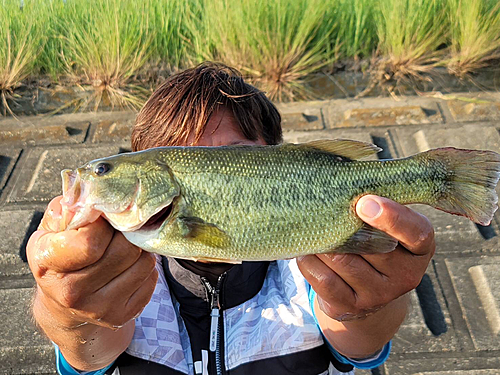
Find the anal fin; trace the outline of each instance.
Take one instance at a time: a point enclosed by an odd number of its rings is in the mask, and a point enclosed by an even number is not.
[[[361,229],[360,229],[342,245],[334,250],[334,252],[341,253],[367,254],[386,253],[393,251],[396,248],[398,241],[384,232],[377,229],[364,223]]]

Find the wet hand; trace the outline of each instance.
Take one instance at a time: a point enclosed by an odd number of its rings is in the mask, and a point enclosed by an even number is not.
[[[356,210],[360,218],[370,225],[390,235],[400,242],[394,251],[382,254],[321,254],[304,256],[298,259],[298,266],[306,279],[317,293],[318,307],[331,318],[342,321],[360,319],[367,317],[416,287],[419,283],[435,251],[434,230],[428,219],[407,207],[377,196],[365,196],[357,202]]]
[[[158,275],[155,269],[155,255],[143,251],[126,240],[122,234],[116,231],[102,218],[75,230],[61,231],[72,218],[62,216],[60,202],[62,197],[58,197],[51,201],[45,213],[39,228],[30,238],[27,248],[28,261],[38,286],[35,303],[42,303],[59,325],[66,328],[72,328],[88,323],[115,329],[123,325],[135,317],[149,301],[155,287]]]

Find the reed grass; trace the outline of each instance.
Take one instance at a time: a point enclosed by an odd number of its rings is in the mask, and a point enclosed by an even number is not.
[[[330,2],[330,6],[335,10],[336,26],[334,43],[338,48],[338,59],[347,59],[351,58],[358,59],[365,57],[370,56],[375,49],[378,41],[374,16],[375,16],[375,3],[371,0],[335,0]]]
[[[491,61],[500,59],[500,3],[492,0],[449,0],[450,28],[450,57],[445,61],[449,72],[462,78],[472,73],[488,66]]]
[[[83,88],[90,87],[94,90],[94,95],[79,104],[86,106],[93,103],[95,111],[103,100],[105,105],[137,108],[142,105],[145,92],[136,85],[132,85],[132,78],[139,73],[152,54],[152,36],[148,28],[151,15],[151,7],[153,2],[149,0],[140,1],[130,0],[81,0],[77,1],[67,1],[57,22],[56,29],[61,33],[57,37],[60,43],[60,57],[66,76]]]
[[[9,112],[8,102],[13,103],[19,88],[30,75],[48,75],[52,84],[76,84],[93,95],[77,104],[97,109],[101,103],[123,107],[139,107],[157,80],[144,81],[155,72],[162,75],[207,60],[220,61],[238,68],[243,75],[277,101],[298,100],[312,97],[307,88],[308,79],[320,71],[331,72],[337,60],[364,61],[360,66],[368,66],[375,83],[398,83],[403,80],[414,79],[430,80],[437,66],[446,66],[450,73],[463,78],[486,67],[495,67],[500,59],[500,3],[496,0],[177,0],[25,0],[23,10],[19,0],[1,0],[0,5],[0,105],[3,112]]]
[[[376,73],[376,80],[381,82],[392,80],[399,82],[408,78],[425,79],[425,74],[431,72],[442,57],[445,52],[441,47],[446,43],[449,24],[446,15],[447,10],[445,0],[379,0],[375,14],[375,24],[379,41],[377,49],[378,58],[374,65]]]
[[[46,39],[41,27],[43,23],[46,13],[40,10],[44,5],[30,2],[21,8],[19,1],[9,0],[3,2],[0,8],[0,101],[1,110],[4,116],[7,112],[13,114],[7,101],[15,101],[16,95],[14,90],[20,86],[23,80],[27,78],[30,74],[34,73],[36,60]]]
[[[307,97],[307,92],[304,88],[304,79],[333,61],[335,57],[335,51],[330,40],[334,31],[335,21],[332,8],[324,0],[277,0],[273,1],[259,0],[234,1],[230,0],[207,0],[191,4],[189,30],[191,45],[190,53],[193,61],[212,60],[221,61],[237,68],[254,83],[266,92],[270,98],[280,101]]]
[[[150,8],[151,14],[148,25],[148,33],[153,36],[151,47],[151,59],[154,64],[165,64],[171,70],[181,67],[186,64],[186,33],[187,35],[186,22],[187,12],[189,8],[190,0],[157,0],[151,2]]]
[[[63,1],[59,0],[54,1],[43,1],[44,7],[40,9],[40,13],[44,13],[43,17],[47,20],[44,24],[44,32],[46,36],[46,41],[35,64],[35,68],[38,73],[42,75],[46,75],[50,77],[51,81],[57,82],[65,70],[64,64],[62,59],[63,53],[61,39],[66,32],[66,28],[63,22],[59,22],[65,17],[65,7]]]

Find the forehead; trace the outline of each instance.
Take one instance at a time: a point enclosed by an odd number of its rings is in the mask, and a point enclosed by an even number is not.
[[[224,108],[215,111],[208,121],[204,132],[198,142],[191,144],[194,146],[220,146],[238,144],[258,144],[263,145],[266,143],[260,138],[254,142],[246,138],[241,131],[238,123],[231,111]],[[193,142],[191,139],[189,143]]]

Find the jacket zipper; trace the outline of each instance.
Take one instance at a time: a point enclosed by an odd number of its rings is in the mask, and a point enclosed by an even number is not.
[[[211,305],[211,314],[210,312],[211,319],[209,343],[209,349],[211,352],[215,352],[215,362],[217,375],[222,375],[222,368],[220,348],[220,337],[221,333],[220,322],[220,291],[223,280],[225,276],[225,272],[219,276],[215,289],[206,278],[202,276],[202,280],[211,298],[210,307]]]

